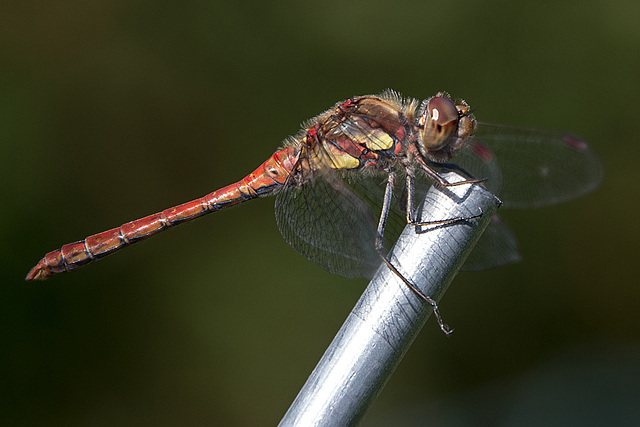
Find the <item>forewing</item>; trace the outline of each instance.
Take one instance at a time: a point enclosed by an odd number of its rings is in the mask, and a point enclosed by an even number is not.
[[[597,187],[602,179],[602,167],[597,157],[584,140],[577,136],[567,133],[536,129],[518,128],[494,125],[480,124],[467,150],[478,157],[481,164],[488,160],[497,164],[501,178],[501,185],[497,194],[506,206],[522,208],[538,207],[563,202],[584,195]],[[484,153],[484,158],[475,151],[483,151],[482,147],[489,148],[491,153]],[[494,183],[487,187],[493,191],[491,187]],[[484,177],[478,174],[477,178]]]
[[[490,147],[478,139],[471,139],[463,149],[450,161],[463,172],[468,178],[483,179],[482,185],[489,191],[495,195],[499,194],[503,183],[503,179],[498,160]]]

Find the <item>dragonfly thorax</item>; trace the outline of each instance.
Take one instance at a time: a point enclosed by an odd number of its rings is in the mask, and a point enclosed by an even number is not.
[[[453,101],[447,93],[442,92],[423,102],[416,125],[419,137],[419,149],[424,156],[432,160],[440,162],[449,160],[457,150],[461,148],[477,126],[475,119],[469,112],[469,106],[465,101],[461,100],[457,103]]]

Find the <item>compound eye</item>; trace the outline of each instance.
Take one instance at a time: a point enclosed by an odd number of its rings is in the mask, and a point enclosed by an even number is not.
[[[437,126],[446,126],[452,123],[456,124],[459,118],[458,111],[454,102],[450,99],[442,97],[433,97],[428,103],[427,108],[433,121],[434,121]]]
[[[419,124],[423,126],[421,132],[422,142],[427,150],[439,150],[448,144],[456,134],[458,125],[459,115],[456,105],[451,99],[437,95],[429,100]]]

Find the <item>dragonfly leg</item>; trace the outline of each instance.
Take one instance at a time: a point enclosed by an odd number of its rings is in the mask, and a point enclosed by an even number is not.
[[[423,300],[430,305],[440,328],[447,336],[454,331],[445,324],[440,314],[437,302],[429,296],[424,294],[419,288],[404,277],[388,258],[385,254],[383,246],[384,238],[384,231],[386,224],[390,207],[393,189],[395,181],[395,176],[394,172],[390,170],[388,174],[387,186],[386,186],[382,209],[378,226],[375,245],[376,249],[383,261],[396,276],[400,278],[404,283],[408,287]]]
[[[483,213],[481,210],[478,214],[466,217],[459,217],[440,220],[424,221],[416,221],[413,201],[414,197],[414,180],[412,168],[406,167],[407,176],[406,180],[407,184],[407,200],[406,213],[407,223],[416,226],[424,226],[447,225],[458,223],[481,217]],[[475,183],[475,181],[460,181],[466,184],[471,183]]]
[[[456,166],[453,168],[458,170],[469,177],[469,179],[451,183],[441,177],[439,173],[435,170],[420,156],[416,156],[415,158],[417,162],[425,173],[438,185],[442,187],[448,187],[471,184],[478,184],[487,180],[485,178],[479,179],[474,179],[465,171],[463,169]],[[449,164],[443,164],[445,166]]]
[[[430,162],[433,164],[446,169],[459,172],[467,177],[468,179],[454,183],[449,183],[444,186],[454,186],[466,184],[481,184],[487,181],[487,178],[475,179],[472,174],[463,168],[458,165],[453,163],[441,162]],[[500,208],[503,202],[495,195],[494,196]],[[441,178],[439,174],[436,173],[438,177]],[[434,170],[430,168],[432,171]]]
[[[430,163],[438,167],[447,169],[451,171],[456,171],[467,177],[469,179],[473,180],[475,179],[471,173],[470,173],[466,170],[458,165],[454,163],[442,162],[437,162],[431,161]],[[478,181],[486,181],[486,177],[485,179],[481,179]]]

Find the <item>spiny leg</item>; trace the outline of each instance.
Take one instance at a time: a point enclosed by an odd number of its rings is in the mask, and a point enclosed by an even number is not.
[[[407,197],[406,216],[408,224],[415,226],[424,226],[447,225],[462,222],[480,217],[484,214],[480,210],[480,213],[472,216],[451,218],[441,220],[423,221],[416,221],[414,217],[414,205],[413,201],[414,197],[414,181],[413,170],[409,167],[406,168]],[[466,184],[480,182],[481,180],[470,180],[462,181],[459,183]],[[450,186],[456,184],[460,184],[458,183],[451,183]],[[435,173],[439,178],[439,175],[433,171],[431,172]]]
[[[475,179],[472,174],[463,168],[458,165],[454,163],[440,162],[428,162],[442,168],[445,168],[451,171],[455,171],[459,172],[469,179],[455,183],[450,183],[446,186],[452,186],[464,184],[481,184],[487,181],[487,178]],[[494,194],[493,196],[498,204],[498,208],[502,205],[502,201]],[[427,165],[427,167],[432,171],[434,170]],[[434,171],[436,174],[438,173]]]
[[[384,262],[394,274],[402,280],[406,286],[407,286],[421,298],[430,305],[440,328],[447,336],[453,332],[443,321],[438,308],[437,302],[432,298],[426,295],[418,288],[401,274],[398,270],[387,257],[384,252],[383,244],[384,240],[384,232],[390,208],[394,184],[395,184],[395,175],[392,170],[388,170],[388,178],[384,196],[382,209],[378,226],[375,245],[378,253]]]
[[[452,183],[449,182],[443,178],[431,167],[427,163],[421,156],[414,156],[417,162],[421,168],[434,182],[442,187],[450,187],[462,185],[473,184],[477,184],[486,181],[486,179],[468,179]]]
[[[429,163],[438,167],[441,168],[447,169],[447,170],[460,172],[463,175],[472,180],[475,179],[472,174],[460,166],[454,163],[429,161]],[[482,179],[481,181],[486,181],[486,179]]]

